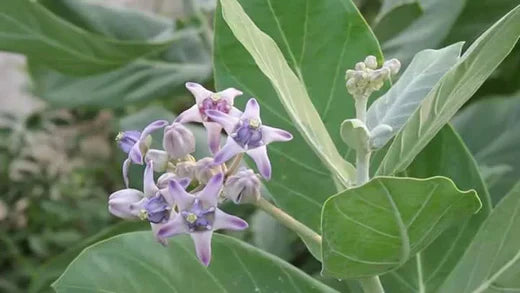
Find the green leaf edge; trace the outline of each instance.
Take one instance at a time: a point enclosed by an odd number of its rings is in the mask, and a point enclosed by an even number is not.
[[[467,196],[471,194],[477,201],[478,207],[473,214],[475,214],[479,212],[483,206],[479,196],[475,189],[471,189],[464,191],[459,189],[456,185],[454,181],[447,177],[443,176],[435,176],[427,178],[401,177],[387,176],[378,176],[371,179],[367,184],[375,180],[383,179],[408,180],[423,182],[433,180],[444,180],[449,183],[450,183],[456,192],[460,193],[461,196]],[[342,193],[346,191],[361,188],[365,185],[362,185],[351,188],[348,188],[336,194],[331,196],[324,202],[322,210],[321,219],[321,228],[323,225],[323,221],[325,213],[325,208],[329,202],[342,195]],[[384,274],[393,271],[397,269],[406,263],[411,257],[416,256],[410,254],[409,247],[409,240],[407,239],[408,244],[406,248],[408,250],[406,253],[408,259],[401,259],[400,265],[379,274]],[[322,263],[321,275],[326,276],[339,277],[343,277],[342,275],[325,269],[325,265]],[[322,244],[321,259],[323,259],[324,255],[324,250]],[[322,241],[326,241],[326,239],[322,233]],[[371,277],[375,275],[366,275],[366,277]],[[400,234],[403,235],[403,231],[400,229]],[[404,231],[407,237],[408,235],[407,231]],[[417,251],[418,254],[421,251]],[[323,227],[322,232],[323,234]]]

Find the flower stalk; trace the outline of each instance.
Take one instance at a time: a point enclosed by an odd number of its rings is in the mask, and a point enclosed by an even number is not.
[[[321,246],[322,241],[322,237],[317,233],[282,210],[278,208],[262,197],[260,197],[258,201],[256,201],[255,205],[270,215],[281,223],[289,229],[295,232],[304,238],[309,239],[313,241],[317,244]]]

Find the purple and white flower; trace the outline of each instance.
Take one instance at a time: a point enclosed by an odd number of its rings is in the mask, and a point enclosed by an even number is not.
[[[195,97],[196,104],[182,113],[177,117],[176,122],[182,123],[195,122],[202,123],[207,131],[209,147],[212,153],[216,153],[220,147],[220,140],[222,127],[217,123],[216,123],[206,114],[207,110],[212,110],[227,114],[234,116],[239,116],[242,112],[233,106],[234,100],[237,96],[242,95],[242,92],[234,88],[229,88],[225,90],[215,93],[206,89],[200,84],[191,82],[187,82],[186,87]]]
[[[143,181],[144,192],[134,189],[129,188],[120,190],[113,193],[109,196],[108,207],[111,214],[124,219],[135,219],[148,220],[157,239],[161,244],[166,244],[166,239],[158,235],[158,230],[169,220],[171,216],[175,214],[173,207],[175,203],[174,199],[166,189],[160,190],[154,182],[153,173],[153,161],[149,161],[146,166]],[[177,180],[178,184],[185,186],[189,185],[189,180]]]
[[[163,142],[163,147],[166,152],[174,159],[180,159],[185,157],[189,154],[195,152],[195,138],[192,132],[182,124],[174,122],[170,125],[165,127],[164,131]]]
[[[214,231],[219,229],[240,230],[246,229],[248,226],[247,222],[235,216],[230,215],[217,208],[219,194],[222,188],[224,174],[220,173],[211,178],[203,190],[194,195],[186,192],[184,187],[176,180],[171,180],[169,184],[169,192],[178,206],[179,212],[158,230],[159,237],[163,238],[170,237],[181,234],[190,234],[194,242],[197,256],[203,265],[208,266],[211,259],[211,239]]]
[[[150,134],[155,131],[168,125],[168,121],[164,120],[158,120],[153,122],[146,126],[142,132],[134,130],[127,131],[119,133],[116,139],[120,148],[126,153],[128,153],[128,158],[124,161],[122,170],[124,182],[127,188],[129,184],[128,179],[128,173],[131,162],[142,165],[144,160],[143,159],[147,152],[151,144],[151,138]]]
[[[251,157],[255,162],[260,173],[265,179],[270,179],[271,175],[271,165],[267,153],[266,145],[270,143],[278,141],[283,142],[291,140],[293,137],[290,133],[284,130],[263,125],[260,118],[260,108],[256,99],[252,98],[248,102],[243,113],[240,117],[235,117],[219,111],[211,110],[207,110],[206,113],[213,121],[220,123],[228,135],[226,143],[222,149],[214,157],[215,164],[221,164],[227,161],[239,153],[245,153]]]

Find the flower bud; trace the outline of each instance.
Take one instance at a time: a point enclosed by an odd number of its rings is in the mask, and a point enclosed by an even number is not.
[[[215,165],[214,162],[213,158],[207,157],[196,162],[195,173],[195,177],[199,182],[203,184],[207,184],[210,179],[215,175],[219,173],[223,173],[223,170],[221,165]]]
[[[192,132],[183,125],[179,123],[174,123],[166,127],[164,131],[163,144],[164,148],[172,158],[177,159],[182,158],[191,153],[195,151],[195,138]]]
[[[390,59],[392,60],[388,60],[384,63],[383,67],[390,69],[392,75],[393,73],[394,75],[398,73],[400,69],[401,65],[401,64],[398,59]]]
[[[142,205],[144,194],[140,191],[133,189],[125,189],[114,192],[110,195],[108,203],[109,207],[109,212],[118,217],[125,219],[138,219],[141,208],[138,208]]]
[[[164,172],[166,169],[168,165],[169,159],[168,153],[161,150],[151,149],[146,152],[145,159],[146,162],[153,161],[153,168],[155,172]]]
[[[363,62],[358,62],[357,64],[356,62],[355,69],[355,70],[360,71],[364,71],[366,68],[366,64]]]
[[[377,60],[375,56],[370,55],[368,56],[367,56],[364,62],[369,69],[373,69],[373,70],[377,68]]]
[[[260,195],[260,181],[257,175],[250,169],[241,169],[235,174],[229,177],[226,181],[224,188],[224,196],[232,201],[237,204],[246,203],[251,203],[255,202],[259,199]]]

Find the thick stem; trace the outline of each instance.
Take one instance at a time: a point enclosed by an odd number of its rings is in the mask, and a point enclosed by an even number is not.
[[[367,109],[368,97],[364,96],[360,96],[355,98],[356,118],[360,120],[365,123],[366,123],[366,115]]]
[[[369,293],[384,293],[384,289],[382,285],[378,276],[368,278],[364,279],[360,279],[361,286],[364,292]]]
[[[319,245],[321,245],[322,237],[311,229],[302,223],[298,221],[291,216],[261,197],[255,204],[258,207],[269,214],[288,228],[301,236],[311,240],[315,242]]]
[[[361,186],[369,181],[369,172],[371,152],[368,145],[362,148],[358,149],[356,153],[356,180],[357,186]],[[378,276],[374,276],[369,278],[359,280],[365,293],[384,293],[384,289],[382,285]],[[356,118],[360,120],[364,123],[366,123],[366,117],[368,97],[364,96],[360,97],[357,97],[355,102],[356,112]]]

